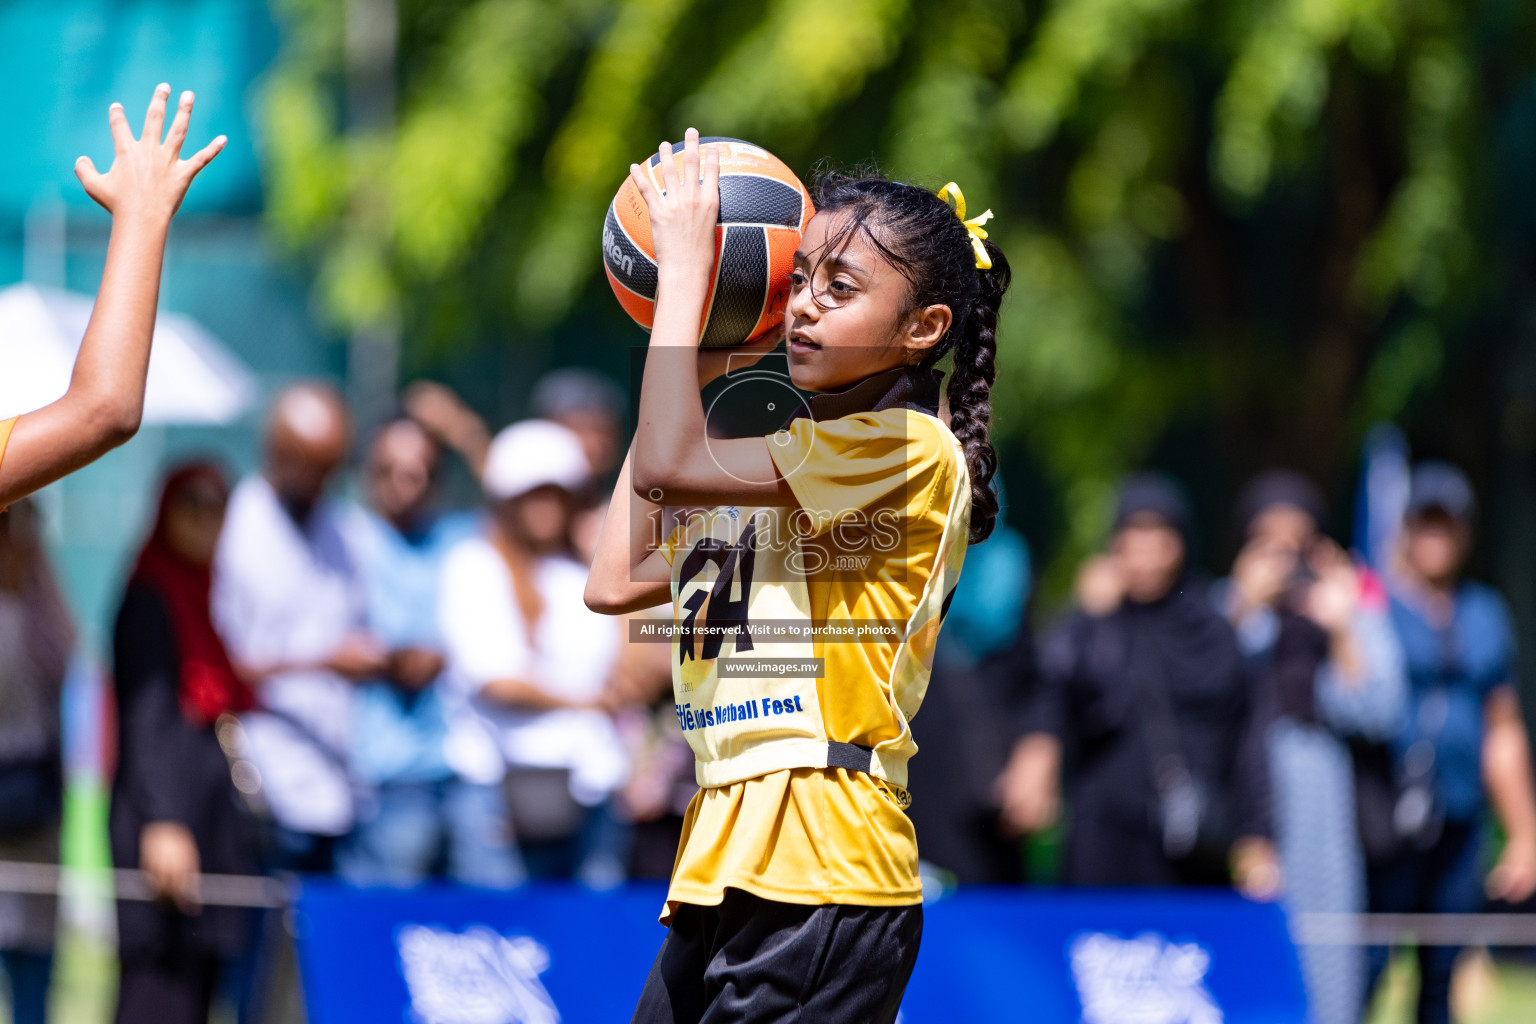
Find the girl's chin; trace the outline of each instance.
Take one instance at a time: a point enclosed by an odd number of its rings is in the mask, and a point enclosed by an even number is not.
[[[858,383],[871,374],[864,374],[848,377],[846,373],[840,374],[817,358],[821,351],[798,357],[792,353],[789,358],[789,375],[792,383],[798,390],[816,393],[833,393],[843,391]]]
[[[790,374],[791,382],[797,390],[814,393],[827,393],[841,391],[849,385],[833,379],[823,372],[818,372],[812,367],[797,367],[791,363]]]
[[[790,345],[787,349],[789,375],[794,386],[803,391],[824,393],[840,391],[857,382],[862,376],[848,377],[847,359],[829,358],[831,352],[822,348],[805,349]]]
[[[799,390],[817,392],[824,390],[822,383],[824,375],[820,367],[816,366],[813,352],[801,354],[791,350],[788,354],[788,367],[791,383]]]

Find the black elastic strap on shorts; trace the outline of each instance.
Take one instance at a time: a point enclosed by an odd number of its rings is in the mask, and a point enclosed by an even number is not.
[[[869,773],[871,768],[873,749],[857,744],[842,742],[828,742],[827,747],[827,767],[832,768],[841,768]]]

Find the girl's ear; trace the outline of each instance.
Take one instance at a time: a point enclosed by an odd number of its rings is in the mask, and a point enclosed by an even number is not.
[[[913,312],[908,319],[903,340],[904,347],[920,356],[924,354],[945,337],[952,323],[953,317],[950,307],[944,304],[935,304],[924,307]]]

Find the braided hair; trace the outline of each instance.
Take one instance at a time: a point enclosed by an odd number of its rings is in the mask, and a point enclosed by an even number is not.
[[[952,350],[954,362],[947,389],[952,430],[962,448],[971,479],[972,503],[969,542],[979,543],[991,534],[1000,505],[991,484],[997,469],[997,455],[989,439],[991,412],[990,392],[996,377],[996,332],[1001,302],[1010,282],[1010,268],[999,248],[984,240],[992,269],[978,269],[972,236],[951,207],[930,190],[873,175],[828,171],[819,176],[814,195],[818,212],[843,214],[847,218],[829,248],[840,248],[854,232],[863,232],[882,257],[909,281],[908,313],[936,303],[948,306],[953,317],[947,334],[927,352],[920,366],[931,367]]]

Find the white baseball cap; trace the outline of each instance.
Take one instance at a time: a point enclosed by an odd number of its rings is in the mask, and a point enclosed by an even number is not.
[[[517,497],[542,486],[555,485],[573,491],[584,484],[591,475],[590,465],[578,438],[571,430],[549,420],[530,419],[508,426],[495,435],[488,450],[482,476],[482,485],[486,495],[495,500],[506,500]]]

